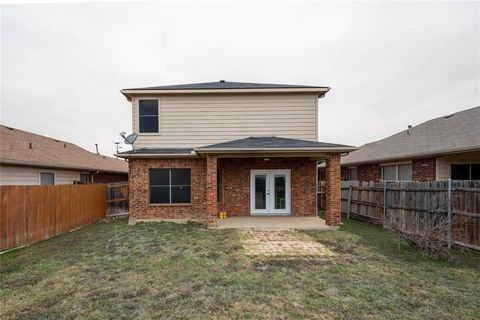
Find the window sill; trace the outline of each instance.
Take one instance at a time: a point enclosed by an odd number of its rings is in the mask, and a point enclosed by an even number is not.
[[[149,133],[138,133],[138,136],[150,136],[161,135],[161,132],[153,132]]]

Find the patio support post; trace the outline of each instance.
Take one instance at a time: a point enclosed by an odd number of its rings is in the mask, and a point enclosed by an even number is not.
[[[341,216],[340,205],[341,197],[341,193],[340,158],[340,154],[332,154],[327,157],[326,162],[326,171],[325,169],[326,177],[326,201],[325,220],[327,225],[334,226],[339,226],[341,222]]]
[[[218,215],[217,208],[217,155],[208,155],[207,158],[207,204],[208,226],[211,227],[215,227],[217,224],[217,213]]]

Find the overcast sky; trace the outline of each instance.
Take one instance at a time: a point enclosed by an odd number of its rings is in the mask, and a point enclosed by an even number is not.
[[[454,2],[308,3],[192,3],[143,2],[3,5],[1,11],[1,124],[73,142],[91,151],[98,142],[101,153],[111,155],[120,131],[131,132],[131,106],[120,93],[120,89],[130,87],[217,81],[221,79],[233,81],[320,85],[333,88],[319,103],[319,141],[359,145],[382,138],[431,118],[480,105],[480,2]]]

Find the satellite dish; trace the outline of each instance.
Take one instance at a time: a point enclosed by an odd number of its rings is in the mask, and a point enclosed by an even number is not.
[[[127,136],[125,136],[126,132],[121,132],[120,135],[123,139],[124,137],[124,143],[127,144],[133,144],[136,140],[138,137],[139,136],[135,133],[133,133]]]

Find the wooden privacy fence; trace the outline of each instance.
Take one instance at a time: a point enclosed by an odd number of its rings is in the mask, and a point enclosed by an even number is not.
[[[106,185],[106,213],[107,217],[112,217],[126,215],[129,213],[129,186],[128,182],[122,182],[118,183],[112,183]]]
[[[447,238],[450,246],[454,244],[480,250],[480,181],[451,181],[449,190],[449,181],[415,182],[382,182],[376,183],[372,182],[342,181],[341,195],[342,201],[341,205],[342,211],[346,216],[375,223],[381,225],[387,229],[396,229],[401,232],[413,235],[420,236],[426,233],[427,229],[438,226],[442,223],[447,223]]]
[[[92,184],[88,185],[67,185],[45,186],[0,186],[0,252],[9,249],[43,240],[92,223],[105,217],[106,208],[105,185],[101,184]]]

